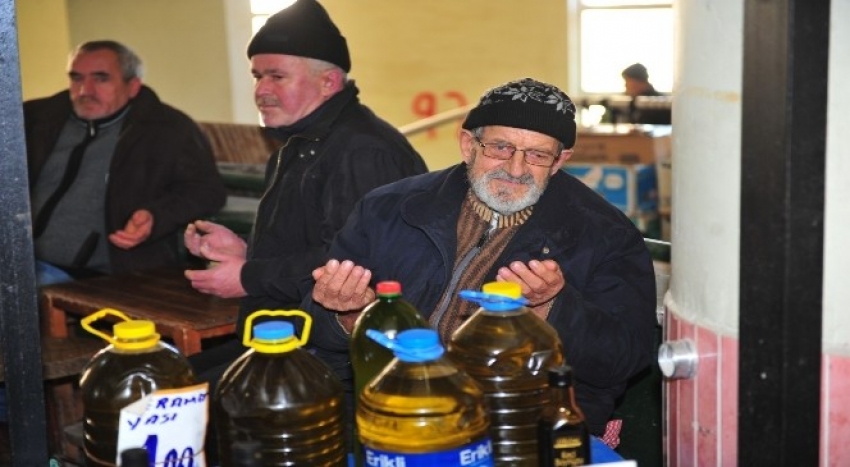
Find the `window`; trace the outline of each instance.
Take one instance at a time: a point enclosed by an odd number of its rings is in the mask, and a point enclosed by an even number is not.
[[[289,6],[295,2],[295,0],[250,0],[252,17],[252,36],[263,26],[269,16]]]
[[[578,44],[570,49],[579,60],[572,62],[572,68],[578,72],[572,78],[577,81],[579,94],[621,94],[624,90],[621,70],[634,63],[640,62],[648,69],[650,81],[659,92],[671,92],[673,85],[674,56],[673,39],[674,31],[672,1],[654,0],[575,0],[578,35],[571,38]]]

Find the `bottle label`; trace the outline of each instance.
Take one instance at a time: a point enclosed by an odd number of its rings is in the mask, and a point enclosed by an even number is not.
[[[399,453],[380,450],[364,447],[365,465],[369,467],[429,467],[433,466],[448,467],[493,467],[492,450],[492,445],[489,437],[483,439],[455,449],[436,452],[422,453]]]
[[[143,447],[147,449],[150,462],[158,466],[169,467],[205,467],[204,442],[207,424],[208,403],[208,383],[181,388],[156,391],[123,408],[120,413],[116,458],[115,463],[119,465],[121,451],[131,448]]]

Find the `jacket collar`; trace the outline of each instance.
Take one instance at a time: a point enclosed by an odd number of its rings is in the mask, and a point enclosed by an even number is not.
[[[69,116],[75,116],[71,102],[70,93],[67,89],[44,99],[50,104],[44,108],[44,110],[33,116],[34,120],[46,125],[57,125],[61,129]],[[154,91],[146,85],[142,85],[138,94],[132,99],[128,103],[122,110],[129,108],[127,112],[127,116],[133,119],[143,118],[148,115],[152,108],[160,104],[160,100]]]
[[[285,141],[290,137],[295,135],[312,140],[324,139],[330,131],[333,125],[345,109],[353,102],[358,102],[359,90],[352,79],[338,92],[308,115],[292,125],[278,128],[266,128],[268,132],[275,138],[281,141]]]
[[[467,165],[462,163],[442,171],[442,176],[436,175],[443,181],[433,190],[423,191],[411,196],[404,204],[400,215],[411,224],[427,230],[431,228],[447,233],[453,238],[455,234],[454,226],[460,214],[461,206],[470,187],[467,176]],[[572,199],[569,176],[560,171],[551,178],[545,191],[534,207],[532,214],[517,234],[515,240],[527,241],[535,238],[548,244],[553,240],[560,242],[564,246],[572,244],[583,226],[568,223],[570,213],[575,207]],[[527,234],[534,238],[526,238]]]

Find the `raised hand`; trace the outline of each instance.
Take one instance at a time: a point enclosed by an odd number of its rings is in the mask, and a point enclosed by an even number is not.
[[[375,291],[368,286],[372,275],[368,269],[356,265],[348,260],[341,262],[332,259],[323,266],[314,270],[312,274],[316,282],[312,294],[313,300],[328,309],[340,312],[358,311],[376,299]]]

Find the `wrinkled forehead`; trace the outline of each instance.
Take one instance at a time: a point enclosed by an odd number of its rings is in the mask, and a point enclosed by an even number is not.
[[[87,75],[121,76],[121,72],[117,54],[110,50],[103,49],[101,50],[82,52],[78,53],[71,58],[68,65],[68,74]]]

